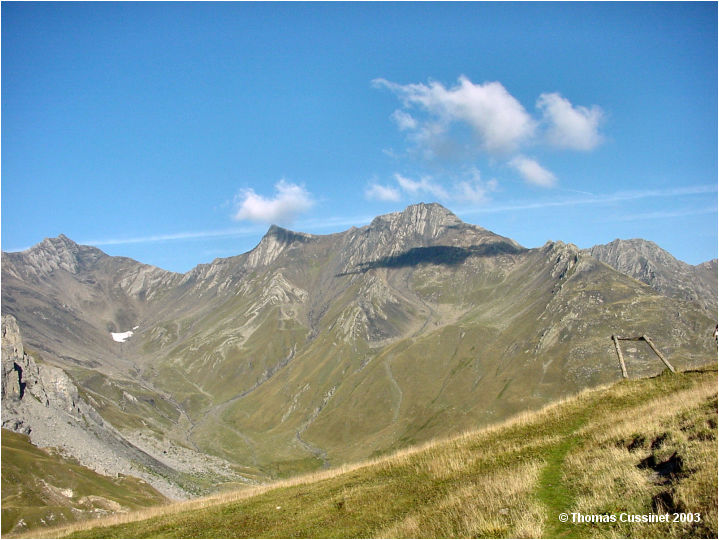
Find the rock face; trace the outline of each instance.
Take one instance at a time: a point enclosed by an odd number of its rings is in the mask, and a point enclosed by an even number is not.
[[[273,226],[252,252],[198,266],[182,276],[74,243],[65,237],[47,240],[25,252],[2,255],[2,313],[15,316],[37,364],[24,359],[21,342],[8,332],[13,365],[3,364],[3,405],[13,403],[13,429],[27,429],[36,444],[58,446],[86,461],[103,454],[130,470],[139,470],[183,491],[213,487],[220,477],[232,482],[264,479],[357,459],[506,418],[587,387],[621,378],[610,335],[648,335],[678,369],[705,364],[715,356],[715,343],[704,335],[715,327],[714,314],[694,300],[705,293],[685,284],[687,274],[666,270],[678,261],[647,252],[645,264],[618,248],[585,252],[559,241],[528,250],[512,240],[461,220],[438,204],[421,204],[374,219],[369,225],[330,235],[308,235]],[[638,350],[625,358],[630,376],[654,375],[664,368],[651,353]],[[664,286],[664,293],[636,279],[645,274]],[[696,271],[716,279],[716,266],[704,265]],[[134,332],[124,343],[113,342],[111,333]],[[674,296],[674,291],[694,291],[690,300]],[[614,261],[620,272],[597,259]],[[51,439],[54,430],[66,439]]]
[[[50,366],[38,366],[31,357],[25,354],[21,336],[15,319],[11,316],[2,316],[2,384],[3,418],[2,427],[29,435],[32,431],[32,418],[36,409],[35,403],[60,414],[69,415],[76,419],[84,414],[101,423],[101,417],[79,398],[77,387],[61,369]]]
[[[714,314],[717,310],[717,259],[693,266],[678,260],[669,253],[652,242],[640,239],[622,240],[617,239],[608,244],[595,246],[588,250],[589,254],[612,267],[649,285],[661,294],[696,302]]]
[[[22,399],[24,392],[24,383],[22,380],[22,365],[26,363],[29,359],[24,353],[24,349],[17,324],[13,316],[3,316],[1,333],[2,353],[1,371],[2,375],[2,402],[5,407]]]

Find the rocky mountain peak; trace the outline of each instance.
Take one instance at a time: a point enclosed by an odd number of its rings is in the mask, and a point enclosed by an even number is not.
[[[425,238],[435,238],[447,227],[461,225],[463,222],[449,210],[437,203],[419,203],[407,207],[404,211],[387,214],[379,216],[370,223],[370,229],[389,229],[391,233],[401,236],[417,236]]]
[[[57,238],[46,238],[39,244],[42,245],[49,246],[53,246],[57,249],[78,249],[79,245],[64,234],[60,234]]]
[[[295,232],[272,224],[260,242],[249,254],[247,262],[248,267],[253,268],[270,264],[288,247],[297,242],[305,243],[312,239],[312,235],[304,233]]]
[[[15,262],[20,265],[27,276],[39,279],[59,269],[76,274],[85,266],[94,262],[106,255],[98,249],[90,246],[83,246],[79,245],[66,236],[62,234],[55,238],[47,238],[29,249],[22,252],[3,254],[4,260],[11,268]],[[13,272],[9,267],[8,271]]]
[[[311,234],[297,232],[272,224],[263,238],[263,240],[271,238],[276,241],[288,244],[298,241],[304,241],[311,238]]]
[[[716,274],[709,261],[706,267],[698,266],[694,267],[676,258],[653,242],[642,239],[617,239],[607,244],[595,246],[586,251],[593,257],[634,278],[647,284],[662,294],[696,302],[715,313],[717,305],[717,289]]]

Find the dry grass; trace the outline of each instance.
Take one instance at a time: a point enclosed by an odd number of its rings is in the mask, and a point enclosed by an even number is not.
[[[613,514],[619,517],[622,512],[642,515],[669,512],[702,512],[701,524],[617,524],[612,533],[622,537],[690,537],[717,534],[717,515],[716,380],[707,380],[703,384],[647,401],[633,408],[619,421],[612,417],[599,418],[583,429],[584,442],[566,457],[565,478],[576,486],[577,497],[571,511],[586,514]],[[650,467],[638,467],[641,461],[653,455],[659,464],[676,455],[681,457],[683,468],[671,474],[661,474]],[[584,528],[586,533],[597,530],[596,526]]]
[[[586,391],[536,412],[523,414],[495,426],[403,450],[388,456],[241,490],[62,528],[32,531],[27,537],[47,537],[78,535],[82,537],[464,537],[533,537],[565,535],[576,537],[697,536],[716,534],[716,371],[625,382],[597,390]],[[700,508],[705,520],[700,527],[613,526],[572,526],[560,531],[555,524],[558,510],[591,514],[620,512],[653,513],[652,502],[662,491],[671,491],[671,501],[692,512]],[[639,461],[652,453],[665,460],[673,451],[682,454],[687,472],[660,485],[655,471],[637,468]],[[629,449],[635,439],[645,441]]]
[[[412,538],[487,537],[528,538],[540,536],[543,527],[544,509],[531,495],[543,462],[534,461],[479,478],[451,493],[436,503],[431,509],[413,513],[396,523],[378,532],[377,538]]]

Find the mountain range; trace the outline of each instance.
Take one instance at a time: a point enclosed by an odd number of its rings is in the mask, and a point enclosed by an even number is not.
[[[2,253],[3,373],[3,428],[29,435],[33,445],[55,448],[101,474],[138,476],[170,498],[184,498],[227,486],[252,483],[381,455],[410,445],[495,422],[593,386],[622,378],[611,336],[648,335],[679,370],[701,365],[717,357],[713,336],[717,307],[717,260],[691,267],[646,240],[619,240],[586,250],[558,241],[531,250],[479,226],[467,224],[439,204],[418,204],[374,219],[369,225],[330,235],[311,235],[272,226],[252,251],[198,266],[181,275],[78,244],[64,236],[46,239],[24,252]],[[659,373],[665,366],[638,341],[623,351],[631,378]]]

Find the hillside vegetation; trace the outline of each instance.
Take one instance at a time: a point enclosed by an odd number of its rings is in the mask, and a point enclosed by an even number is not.
[[[610,386],[586,391],[534,413],[526,413],[498,425],[354,465],[217,496],[49,531],[43,534],[85,538],[190,537],[717,537],[717,369],[713,367],[673,374],[666,372],[654,378],[623,381]],[[663,523],[626,523],[620,516],[660,514],[697,513],[701,520]],[[615,516],[615,523],[563,523],[558,518],[560,512]],[[37,538],[44,531],[32,531]]]
[[[3,421],[41,447],[56,447],[88,467],[142,478],[168,497],[178,499],[212,494],[217,486],[262,483],[372,458],[502,421],[522,411],[534,410],[586,388],[610,384],[621,377],[611,336],[648,335],[678,370],[697,368],[716,352],[711,337],[717,313],[696,300],[711,295],[711,287],[696,290],[685,283],[699,279],[656,245],[617,244],[608,260],[633,273],[622,273],[569,243],[553,242],[528,250],[511,239],[463,221],[439,204],[419,204],[375,218],[369,225],[329,235],[313,235],[272,227],[252,251],[198,266],[186,274],[176,274],[74,243],[65,236],[46,240],[24,252],[2,254],[2,315],[13,316],[38,369],[17,371],[9,361],[4,372],[18,391],[3,401]],[[664,367],[645,344],[631,344],[624,351],[631,377],[654,376]],[[637,279],[661,274],[675,285],[664,293]],[[55,392],[48,379],[65,380],[73,395]],[[31,396],[56,396],[42,408]],[[113,341],[113,333],[134,333],[123,343]],[[709,282],[717,267],[706,267]],[[49,423],[46,412],[58,410]],[[676,298],[670,291],[690,292]]]
[[[50,450],[40,449],[30,443],[27,436],[2,429],[2,534],[42,526],[51,526],[70,521],[86,519],[163,503],[168,500],[146,483],[136,478],[122,475],[115,478],[101,475],[71,460],[66,459]]]

